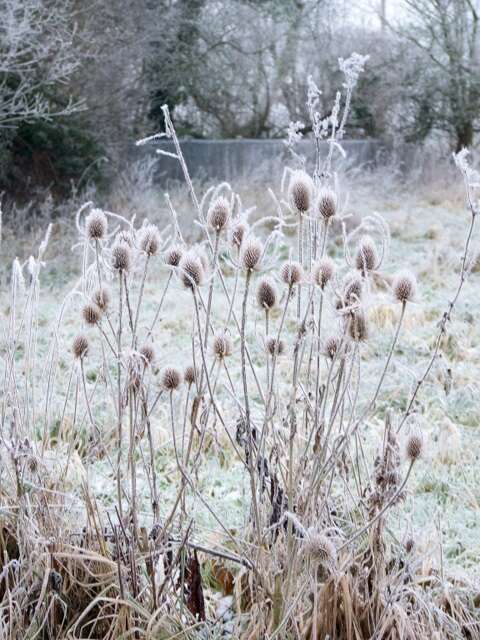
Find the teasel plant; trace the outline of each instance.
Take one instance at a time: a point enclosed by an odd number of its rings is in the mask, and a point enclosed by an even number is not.
[[[415,411],[417,400],[440,352],[442,338],[469,273],[471,245],[478,210],[475,175],[462,151],[455,159],[464,179],[471,222],[466,236],[457,289],[441,321],[430,359],[402,411],[389,406],[388,385],[412,305],[422,305],[421,285],[410,271],[388,267],[390,236],[384,219],[372,213],[347,232],[345,194],[335,170],[354,89],[366,58],[355,56],[340,63],[345,82],[327,119],[319,115],[318,87],[310,79],[307,100],[316,155],[311,167],[298,151],[299,128],[291,125],[287,145],[292,157],[269,213],[246,210],[230,184],[222,183],[197,196],[167,106],[163,107],[165,131],[138,144],[170,139],[192,203],[188,211],[177,211],[167,194],[170,223],[164,227],[85,204],[76,215],[81,276],[59,307],[48,352],[41,363],[38,359],[40,276],[50,236],[49,230],[37,256],[24,265],[14,261],[3,376],[2,428],[5,517],[0,533],[3,567],[0,585],[0,624],[13,630],[12,637],[99,638],[214,637],[222,622],[216,618],[210,582],[223,581],[233,593],[229,634],[239,638],[386,638],[457,638],[465,626],[477,633],[480,621],[466,601],[457,597],[454,606],[418,585],[411,548],[407,560],[387,526],[393,512],[401,510],[412,477],[429,446]],[[246,488],[244,527],[235,525],[207,485],[211,457],[216,458],[223,477],[239,473]],[[77,471],[82,480],[73,500],[49,471],[53,454],[58,457],[64,481]],[[386,297],[397,315],[391,336],[375,322],[375,309]],[[363,433],[383,420],[383,433],[373,447],[366,448]],[[382,337],[387,351],[378,350],[374,380],[365,355]],[[67,324],[75,325],[76,333],[63,349]],[[99,467],[111,491],[100,488],[95,468]],[[193,242],[182,229],[187,226],[197,231]]]

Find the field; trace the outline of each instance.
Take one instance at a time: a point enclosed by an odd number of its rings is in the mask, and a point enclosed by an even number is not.
[[[303,227],[303,244],[298,246],[298,219],[290,212],[278,228],[278,209],[290,207],[278,184],[236,187],[244,204],[235,202],[229,187],[207,192],[202,228],[192,223],[196,214],[186,189],[170,193],[178,230],[162,196],[150,190],[147,219],[159,229],[145,226],[140,202],[134,233],[127,221],[108,214],[108,232],[92,233],[91,205],[53,222],[44,254],[32,261],[46,229],[16,229],[7,224],[3,231],[2,297],[4,378],[1,489],[3,580],[1,589],[4,628],[43,638],[195,637],[342,638],[478,637],[480,531],[478,474],[480,442],[478,294],[480,269],[475,260],[478,236],[473,235],[465,281],[444,333],[438,339],[438,354],[409,411],[414,384],[423,376],[439,336],[439,324],[458,287],[470,217],[459,173],[434,181],[388,179],[380,170],[341,176],[339,211],[346,228],[331,223],[325,251],[338,267],[321,318],[322,340],[315,339],[318,326],[306,310],[323,299],[313,284],[316,223]],[[362,272],[355,253],[366,233],[374,238],[377,264],[363,272],[361,304],[369,335],[351,333],[358,309],[347,326],[335,301],[353,271]],[[263,244],[275,228],[259,269],[241,271],[250,254],[231,241],[234,221],[252,206],[250,221]],[[313,432],[315,395],[315,366],[322,381],[332,379],[330,429]],[[206,222],[219,196],[229,208],[229,227],[207,258]],[[109,286],[110,303],[101,320],[84,312],[100,281]],[[257,285],[268,273],[279,297],[268,315],[257,303]],[[416,293],[400,299],[394,275],[406,269],[417,277]],[[265,341],[266,314],[271,336],[280,331],[287,354],[269,353]],[[314,482],[315,462],[324,449],[331,464],[318,490]],[[381,458],[396,477],[373,498]],[[339,335],[340,364],[329,361],[324,339]],[[171,246],[180,247],[193,261],[189,268],[172,265]],[[369,591],[351,566],[366,566],[378,584]],[[174,377],[194,363],[196,380],[190,384]],[[130,240],[129,267],[116,266]],[[421,456],[410,453],[411,438],[421,438]],[[257,469],[252,463],[253,450],[266,453]],[[305,270],[294,283],[299,250]],[[193,281],[199,260],[205,271],[200,282]],[[342,329],[353,343],[342,352]],[[292,390],[292,361],[300,372]],[[79,334],[88,340],[88,353],[78,344]],[[270,186],[280,198],[276,203],[266,193]],[[331,620],[327,611],[335,601],[338,609]],[[294,556],[295,576],[285,558]],[[317,504],[307,493],[315,486]],[[265,436],[257,434],[265,419]],[[262,413],[262,402],[274,417]]]

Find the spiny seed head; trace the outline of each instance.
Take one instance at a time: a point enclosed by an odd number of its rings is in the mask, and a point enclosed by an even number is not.
[[[127,363],[128,385],[132,390],[137,391],[141,388],[142,382],[142,376],[145,365],[145,362],[143,358],[139,353],[132,351],[129,355],[127,359]]]
[[[86,356],[88,352],[89,344],[87,337],[82,334],[78,334],[74,339],[72,345],[72,350],[74,357],[78,359]]]
[[[101,311],[96,304],[87,303],[83,308],[82,313],[84,321],[89,325],[96,325],[100,321],[101,315]]]
[[[245,235],[248,230],[248,225],[242,221],[238,221],[233,227],[231,233],[231,242],[234,247],[238,249],[242,246],[243,239]]]
[[[187,385],[191,385],[195,383],[196,377],[195,370],[194,366],[190,365],[185,368],[184,373],[184,379],[187,384]]]
[[[406,453],[408,458],[413,462],[417,460],[421,456],[423,449],[423,440],[420,434],[412,434],[408,439],[406,447]]]
[[[131,250],[129,245],[123,241],[116,241],[112,249],[112,268],[115,270],[120,272],[129,271],[131,264]]]
[[[357,310],[355,313],[351,314],[348,321],[349,323],[349,331],[351,339],[355,342],[365,342],[368,338],[368,327],[367,320],[365,315],[362,310]]]
[[[158,229],[156,225],[148,224],[141,230],[140,245],[141,250],[148,256],[153,256],[157,254],[159,249],[160,243],[160,237]]]
[[[343,290],[343,297],[347,306],[357,303],[361,300],[363,287],[362,279],[355,273],[347,274],[347,275],[344,281]]]
[[[143,359],[145,365],[151,365],[155,358],[155,352],[154,348],[152,344],[146,343],[140,349],[140,354]]]
[[[179,266],[181,260],[183,256],[183,251],[181,247],[174,245],[167,250],[165,254],[165,263],[170,266],[175,267]]]
[[[415,546],[415,542],[412,538],[408,538],[405,542],[405,549],[407,553],[411,553],[414,550]]]
[[[356,267],[364,274],[369,271],[372,271],[376,269],[379,263],[377,250],[373,239],[369,236],[363,236],[360,241],[356,256]]]
[[[283,282],[289,286],[293,286],[299,284],[303,278],[303,270],[302,266],[299,262],[293,261],[288,261],[282,265],[280,275]]]
[[[316,284],[323,290],[327,284],[333,276],[335,272],[335,264],[330,258],[326,257],[318,261],[314,267],[313,274],[315,284]]]
[[[303,214],[307,213],[311,205],[313,190],[313,183],[309,175],[302,171],[297,171],[292,176],[289,184],[288,193],[288,199],[291,207],[297,212]]]
[[[187,288],[193,289],[194,286],[200,286],[204,280],[204,268],[200,259],[195,253],[188,253],[180,260],[179,268],[181,272],[181,278],[184,285]]]
[[[207,214],[207,224],[213,229],[218,232],[225,228],[229,221],[231,214],[231,209],[230,204],[226,198],[221,196],[216,199],[211,205]]]
[[[269,278],[262,278],[258,284],[257,289],[257,300],[258,304],[262,309],[269,310],[276,306],[277,298],[277,291],[274,282]]]
[[[213,344],[213,352],[216,357],[221,360],[231,355],[233,348],[232,341],[229,335],[225,333],[218,335],[214,337]]]
[[[258,239],[251,237],[245,241],[242,251],[241,261],[244,269],[248,271],[252,271],[258,268],[263,254],[263,245]]]
[[[318,195],[316,203],[317,211],[320,216],[326,221],[328,221],[336,215],[337,209],[337,197],[334,191],[330,189],[322,189]]]
[[[329,358],[333,360],[337,353],[340,347],[341,341],[338,335],[333,335],[328,337],[325,341],[324,346],[324,351]]]
[[[93,299],[94,303],[102,312],[106,311],[109,305],[110,301],[110,295],[107,289],[102,287],[96,290],[93,295]]]
[[[102,210],[98,209],[93,209],[89,214],[86,219],[86,232],[89,239],[95,240],[99,240],[105,237],[108,228],[108,224],[107,219],[105,215]]]
[[[177,389],[180,385],[182,381],[182,375],[179,369],[175,367],[168,366],[163,369],[160,376],[161,386],[167,391],[173,391]]]
[[[284,354],[286,348],[284,340],[280,339],[280,340],[273,336],[269,336],[266,340],[265,344],[267,352],[272,356],[276,355],[280,356]]]
[[[404,270],[397,274],[394,280],[393,287],[393,293],[396,300],[403,303],[411,301],[415,298],[417,286],[415,277],[411,272]]]
[[[337,552],[335,546],[331,540],[326,536],[316,532],[309,532],[305,539],[304,546],[304,552],[310,559],[312,563],[321,565],[328,568],[335,566],[337,558]]]

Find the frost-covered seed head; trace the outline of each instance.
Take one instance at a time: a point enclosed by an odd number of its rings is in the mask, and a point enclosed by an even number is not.
[[[369,271],[373,271],[377,268],[379,260],[377,250],[373,239],[369,236],[363,236],[360,241],[355,259],[357,269],[361,271],[364,274]]]
[[[157,254],[159,249],[160,243],[160,237],[158,229],[156,225],[148,225],[143,228],[141,235],[140,242],[140,248],[145,254],[149,256],[153,256]]]
[[[233,350],[232,340],[228,334],[224,333],[218,335],[214,337],[213,344],[213,352],[216,357],[221,360],[231,355]]]
[[[423,440],[420,434],[414,434],[409,437],[407,442],[406,449],[406,453],[408,458],[413,462],[417,460],[421,456],[423,448]]]
[[[108,228],[108,224],[107,219],[105,215],[102,210],[98,209],[93,209],[89,214],[86,219],[86,232],[89,239],[95,240],[99,240],[105,237]]]
[[[343,289],[343,296],[346,304],[351,305],[360,301],[362,296],[363,284],[361,279],[356,273],[350,273],[345,279]]]
[[[131,249],[133,246],[133,240],[130,231],[125,230],[121,230],[116,234],[115,238],[115,242],[121,242],[126,243]]]
[[[299,284],[303,277],[303,268],[299,262],[292,261],[288,261],[282,265],[281,269],[280,276],[283,282],[289,286],[293,286]]]
[[[195,368],[191,365],[190,365],[185,368],[184,373],[184,379],[187,384],[187,385],[191,385],[195,383],[196,376],[195,372]]]
[[[349,331],[351,339],[355,342],[365,342],[368,338],[368,326],[366,317],[361,310],[358,310],[350,316],[349,321]]]
[[[284,354],[286,348],[284,340],[275,338],[277,337],[269,336],[271,337],[267,337],[265,345],[268,353],[272,356],[276,355],[280,356]]]
[[[129,271],[131,264],[131,251],[130,247],[126,242],[121,241],[115,243],[112,249],[112,265],[113,269],[120,272],[124,272]]]
[[[253,237],[247,239],[245,245],[243,246],[241,259],[242,263],[244,269],[248,271],[252,271],[258,268],[263,254],[263,244],[257,239]]]
[[[393,287],[393,293],[396,300],[403,303],[411,301],[415,298],[417,286],[415,276],[410,272],[405,270],[397,274],[394,280]]]
[[[329,258],[325,257],[318,261],[314,268],[313,272],[314,282],[323,290],[327,284],[332,278],[334,274],[335,270],[335,265],[333,261]]]
[[[184,285],[187,288],[193,289],[194,286],[200,286],[204,280],[204,268],[200,259],[198,256],[192,253],[187,253],[181,260],[179,266],[181,273],[181,278]]]
[[[86,356],[88,352],[89,344],[87,337],[83,334],[79,334],[74,338],[72,345],[72,350],[74,357],[78,359]]]
[[[225,228],[229,221],[231,214],[231,209],[230,204],[226,198],[221,196],[212,203],[207,214],[207,224],[213,229],[218,232]]]
[[[238,249],[241,247],[244,237],[248,230],[248,225],[245,223],[240,221],[235,224],[231,232],[231,242],[234,247]]]
[[[146,366],[147,365],[151,365],[155,358],[155,352],[154,348],[152,344],[146,343],[140,349],[140,354]]]
[[[258,284],[257,289],[257,300],[258,304],[262,309],[269,310],[276,306],[277,298],[277,291],[274,282],[269,278],[262,278]]]
[[[291,207],[297,212],[303,214],[307,213],[311,206],[313,190],[313,184],[309,175],[302,171],[298,171],[293,174],[290,181],[288,191],[288,199]]]
[[[182,381],[182,375],[180,371],[175,367],[169,367],[171,366],[163,368],[160,378],[161,382],[161,386],[167,391],[173,391],[177,389],[180,385]]]
[[[337,197],[334,191],[330,189],[323,189],[318,195],[316,204],[318,213],[325,221],[328,221],[336,215],[337,209]]]
[[[88,303],[83,307],[82,314],[84,321],[89,325],[96,325],[100,320],[101,316],[101,312],[99,308],[94,304]]]
[[[411,538],[410,538],[406,540],[405,545],[405,549],[407,553],[411,553],[414,550],[415,546],[415,541]]]
[[[181,260],[183,256],[183,250],[178,246],[174,245],[167,250],[165,254],[165,263],[170,266],[175,267],[179,266]]]
[[[334,359],[340,347],[341,341],[338,335],[332,335],[325,340],[324,346],[324,350],[326,354],[330,359]]]
[[[335,546],[331,540],[326,536],[316,532],[307,534],[304,544],[304,551],[306,555],[310,559],[313,564],[318,564],[328,568],[335,566],[337,558],[337,552]]]
[[[102,287],[98,289],[94,292],[93,299],[94,303],[102,312],[106,311],[110,303],[110,295],[107,289]]]

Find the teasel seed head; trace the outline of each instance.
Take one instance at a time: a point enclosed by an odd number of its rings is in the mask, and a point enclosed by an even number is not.
[[[74,339],[72,345],[72,350],[73,354],[76,359],[84,358],[88,354],[89,343],[87,337],[82,334],[78,334]]]
[[[153,256],[157,254],[160,246],[160,235],[158,229],[156,225],[148,224],[141,230],[140,245],[141,250],[148,256]]]
[[[326,257],[319,260],[314,267],[313,272],[313,276],[315,284],[319,286],[322,290],[326,287],[327,283],[331,280],[335,272],[335,264],[330,258]]]
[[[222,231],[227,225],[231,216],[231,209],[230,204],[225,197],[219,196],[211,205],[207,214],[207,224],[213,229],[218,232]]]
[[[326,536],[316,532],[309,532],[305,539],[304,546],[304,551],[314,565],[321,565],[327,568],[331,568],[335,567],[337,560],[337,552],[335,546],[331,540]]]
[[[89,325],[96,325],[100,321],[101,315],[101,311],[97,305],[88,303],[83,307],[82,313],[84,321]]]
[[[129,355],[127,361],[127,371],[128,375],[127,379],[129,388],[134,391],[138,391],[141,387],[142,383],[142,377],[143,371],[145,367],[145,362],[142,356],[138,353],[133,351]]]
[[[122,241],[116,241],[112,249],[112,268],[117,271],[121,272],[125,272],[129,271],[131,264],[131,251],[130,247],[126,242]]]
[[[356,260],[356,268],[364,274],[369,271],[374,271],[378,266],[379,262],[377,250],[374,242],[371,237],[366,235],[361,238],[358,248],[355,260]]]
[[[288,200],[293,210],[301,214],[306,214],[309,210],[311,206],[313,190],[313,183],[309,175],[303,171],[297,171],[291,177],[288,190]]]
[[[243,246],[241,259],[243,268],[249,272],[258,269],[262,258],[264,248],[262,243],[254,237],[249,237]]]
[[[96,306],[103,312],[107,310],[110,303],[110,296],[109,292],[106,288],[102,287],[94,291],[93,297],[93,301]]]
[[[233,349],[232,341],[229,335],[225,333],[223,333],[214,337],[213,342],[213,352],[216,357],[221,360],[227,357],[231,356]]]
[[[176,245],[171,246],[165,253],[164,259],[166,264],[173,267],[178,267],[183,256],[183,252],[182,248]]]
[[[257,287],[257,300],[258,304],[262,309],[266,310],[270,310],[276,306],[277,300],[277,291],[274,282],[269,278],[265,277],[260,280]]]
[[[192,289],[203,284],[205,272],[200,258],[191,251],[183,256],[179,264],[179,268],[181,273],[181,278],[183,283],[186,288]]]
[[[160,380],[162,386],[164,390],[169,391],[173,391],[177,389],[180,385],[182,381],[182,375],[179,369],[175,367],[169,366],[164,368],[161,372]]]
[[[123,229],[116,234],[115,238],[115,242],[122,242],[126,244],[131,248],[133,247],[133,239],[130,231]]]
[[[362,296],[363,286],[362,279],[355,273],[351,273],[346,276],[344,281],[343,290],[343,297],[347,306],[357,303],[361,300]]]
[[[328,221],[336,215],[337,209],[337,197],[334,191],[330,189],[323,189],[319,194],[317,198],[316,205],[318,214],[326,221]]]
[[[397,274],[393,283],[393,293],[396,300],[403,303],[411,301],[415,299],[417,287],[415,276],[411,272],[404,270]]]
[[[288,261],[282,265],[280,275],[283,282],[289,286],[294,286],[298,284],[302,281],[303,277],[303,269],[302,265],[298,262],[294,261]]]
[[[152,344],[146,342],[140,349],[140,354],[146,366],[151,365],[155,359],[155,350]]]
[[[104,238],[107,232],[108,226],[107,218],[102,210],[98,209],[93,209],[86,218],[86,232],[89,239],[94,240],[99,240]]]
[[[245,222],[239,221],[235,223],[231,231],[231,243],[235,248],[240,249],[245,235],[247,232],[249,227]]]
[[[405,542],[405,549],[407,553],[411,553],[414,550],[415,546],[415,540],[414,542],[413,538],[408,538]]]
[[[268,336],[266,340],[265,344],[267,352],[273,357],[274,355],[279,356],[283,355],[286,349],[286,346],[284,340],[275,338],[274,336]]]
[[[196,377],[195,369],[193,365],[190,365],[185,368],[184,373],[184,379],[186,383],[186,384],[190,386],[195,383]]]
[[[422,455],[423,447],[423,440],[420,434],[413,434],[409,436],[406,447],[406,453],[411,462],[415,461]]]
[[[366,316],[362,310],[357,310],[348,317],[349,326],[349,333],[352,340],[357,343],[361,342],[365,342],[368,338],[368,326]]]
[[[340,337],[336,335],[332,335],[327,338],[324,343],[324,351],[327,356],[332,360],[334,359],[341,345],[341,341]]]

